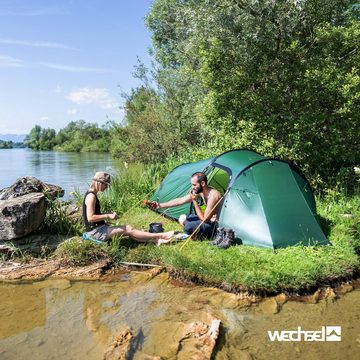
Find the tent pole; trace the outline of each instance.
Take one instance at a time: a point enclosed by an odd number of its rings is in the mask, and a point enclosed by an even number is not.
[[[182,245],[179,250],[181,251],[188,242],[196,233],[203,223],[204,223],[206,219],[204,218],[201,222],[193,232],[186,240]],[[211,210],[211,212],[215,209],[225,196],[228,191],[228,188],[222,197],[221,197]]]

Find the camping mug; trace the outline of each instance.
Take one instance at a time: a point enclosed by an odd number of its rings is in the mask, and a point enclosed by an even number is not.
[[[154,223],[150,223],[149,226],[149,232],[152,233],[159,233],[164,231],[162,223],[156,222]]]

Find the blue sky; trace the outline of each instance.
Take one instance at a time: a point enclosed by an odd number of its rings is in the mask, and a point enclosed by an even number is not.
[[[119,108],[123,102],[121,92],[129,92],[131,88],[139,85],[139,81],[132,76],[138,57],[146,64],[150,63],[148,52],[151,42],[150,35],[144,24],[144,18],[151,6],[152,0],[0,0],[0,133],[27,134],[35,124],[57,130],[66,126],[70,121],[83,120],[103,124],[109,119],[119,122],[123,119],[123,111]]]

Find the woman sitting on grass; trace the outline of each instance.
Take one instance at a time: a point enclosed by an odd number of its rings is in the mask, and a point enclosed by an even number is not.
[[[158,245],[162,244],[169,243],[174,233],[173,231],[158,233],[151,233],[134,229],[130,225],[116,226],[110,226],[105,223],[105,220],[115,220],[119,218],[116,212],[102,214],[100,208],[100,203],[97,197],[97,193],[105,191],[110,184],[110,174],[103,172],[97,172],[92,180],[89,190],[85,193],[83,205],[83,216],[85,224],[87,238],[98,241],[105,241],[116,235],[128,236],[139,242],[151,242]]]

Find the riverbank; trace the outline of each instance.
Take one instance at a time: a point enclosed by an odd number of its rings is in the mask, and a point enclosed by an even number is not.
[[[221,289],[221,286],[214,286],[214,284],[201,282],[199,280],[189,279],[186,273],[179,276],[179,272],[158,265],[148,266],[125,261],[120,264],[115,265],[110,258],[104,258],[85,266],[73,266],[64,264],[63,259],[33,259],[26,262],[9,261],[0,263],[0,281],[15,283],[19,282],[40,281],[51,279],[65,279],[71,281],[87,281],[101,280],[106,282],[113,281],[117,281],[122,278],[125,274],[129,274],[134,270],[136,274],[141,270],[146,278],[150,280],[162,273],[166,273],[166,277],[174,286],[189,287],[193,287],[198,285],[210,287],[216,287]],[[334,278],[332,284],[323,285],[312,292],[297,292],[299,293],[285,291],[275,295],[275,299],[280,305],[285,302],[295,300],[311,303],[316,303],[321,300],[326,299],[334,299],[342,295],[360,287],[360,278],[349,280],[341,283]],[[263,294],[244,289],[236,292],[237,298],[245,301],[249,304],[257,302],[264,298]],[[222,288],[228,292],[235,292],[230,289]]]
[[[359,273],[359,246],[360,220],[359,198],[337,200],[336,202],[328,198],[318,200],[318,210],[323,221],[328,225],[326,233],[333,246],[305,247],[290,247],[275,251],[240,245],[224,250],[208,245],[206,241],[190,241],[183,247],[183,242],[158,247],[151,244],[140,244],[125,238],[116,238],[111,243],[98,245],[90,241],[82,241],[78,235],[60,243],[55,252],[44,253],[45,259],[41,260],[26,256],[22,260],[23,266],[11,267],[11,261],[1,265],[0,280],[19,279],[43,279],[49,276],[77,278],[100,278],[110,269],[123,269],[122,262],[129,262],[158,265],[169,274],[172,279],[193,284],[218,287],[228,292],[254,294],[258,296],[266,296],[283,293],[293,296],[313,295],[317,290],[330,287],[335,288],[358,277]],[[149,223],[161,220],[166,230],[178,230],[179,226],[175,222],[162,218],[147,209],[133,208],[121,217],[121,223],[129,223],[138,228],[146,229]],[[88,265],[92,271],[86,276]],[[40,270],[39,261],[42,262],[43,271]]]
[[[273,250],[241,245],[233,246],[226,250],[208,245],[207,241],[194,241],[174,243],[157,247],[152,244],[140,244],[125,238],[115,238],[110,243],[98,245],[90,241],[82,241],[80,236],[83,230],[81,220],[74,222],[67,217],[61,206],[54,204],[48,208],[43,230],[53,234],[65,234],[66,242],[62,236],[59,246],[43,244],[37,256],[50,260],[59,261],[60,266],[82,267],[106,260],[108,268],[120,266],[120,262],[131,262],[157,265],[165,269],[172,278],[197,284],[217,287],[233,293],[246,292],[266,296],[283,292],[305,294],[313,293],[319,288],[329,286],[336,287],[339,283],[349,281],[358,277],[360,270],[360,193],[349,196],[341,192],[329,191],[317,200],[317,210],[322,227],[332,246],[299,246]],[[117,224],[130,224],[139,229],[149,230],[149,223],[161,221],[166,231],[173,230],[180,230],[180,226],[175,222],[161,216],[140,205],[154,190],[167,172],[168,167],[157,167],[150,168],[134,167],[113,178],[111,189],[101,195],[102,210],[107,212],[115,210],[121,217]],[[32,263],[34,256],[25,251],[21,250],[9,256],[3,255],[3,259],[19,262]],[[76,197],[81,201],[81,194]]]

